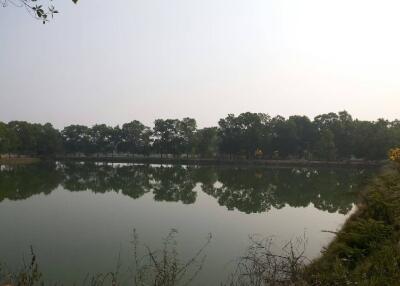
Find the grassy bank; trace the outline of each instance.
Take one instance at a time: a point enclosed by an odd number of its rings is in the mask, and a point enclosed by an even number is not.
[[[0,165],[24,165],[36,163],[40,161],[40,159],[39,158],[25,157],[0,157]]]
[[[349,219],[333,241],[323,252],[321,257],[307,266],[304,275],[304,279],[307,285],[400,285],[400,171],[394,167],[385,167],[381,174],[371,181],[364,193],[358,211]]]

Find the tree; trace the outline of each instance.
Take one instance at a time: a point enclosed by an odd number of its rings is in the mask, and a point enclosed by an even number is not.
[[[333,113],[323,114],[315,117],[314,122],[318,129],[320,131],[325,128],[329,129],[334,135],[334,142],[337,149],[337,154],[339,158],[349,158],[355,152],[354,148],[355,144],[354,143],[354,122],[351,115],[347,111],[342,111],[337,114]]]
[[[343,158],[347,158],[351,157],[354,153],[354,122],[352,116],[346,111],[342,111],[337,114],[339,119],[334,132],[335,140],[335,144],[337,148],[339,157]]]
[[[122,125],[121,135],[121,139],[118,150],[124,151],[133,154],[148,154],[151,141],[150,139],[151,135],[151,131],[149,127],[147,127],[140,122],[136,120]]]
[[[63,144],[66,152],[69,153],[85,153],[85,154],[89,153],[91,140],[90,130],[87,126],[79,125],[71,125],[64,128],[61,133],[63,140]]]
[[[195,153],[201,156],[202,158],[207,157],[212,157],[216,155],[218,151],[218,145],[219,141],[218,132],[218,128],[216,127],[208,127],[210,128],[205,128],[198,130],[195,134]]]
[[[256,153],[263,157],[282,158],[312,158],[324,160],[350,159],[354,156],[361,159],[378,160],[386,159],[388,149],[400,146],[400,121],[396,120],[391,122],[387,120],[367,121],[354,120],[346,111],[319,115],[312,121],[306,116],[291,116],[287,119],[281,116],[277,116],[271,119],[267,114],[246,112],[237,116],[230,114],[226,117],[219,120],[219,127],[213,127],[197,130],[196,120],[191,118],[175,119],[156,119],[153,130],[136,120],[123,124],[121,129],[119,126],[113,127],[102,124],[95,125],[91,128],[81,125],[71,125],[64,128],[61,133],[49,123],[43,124],[34,124],[23,121],[12,121],[6,124],[0,122],[0,153],[7,153],[48,156],[62,152],[87,154],[94,153],[124,152],[147,155],[153,152],[163,155],[168,154],[178,156],[184,153],[188,154],[194,154],[204,157],[218,156],[222,154],[253,158]]]
[[[194,151],[194,137],[197,126],[196,120],[192,118],[184,118],[179,122],[178,126],[178,130],[179,136],[181,140],[182,153],[186,153],[188,158],[188,155]]]
[[[10,149],[10,143],[9,132],[8,128],[6,124],[2,122],[0,122],[0,157],[2,153],[3,154],[8,153]]]
[[[335,160],[336,158],[336,147],[334,141],[334,137],[333,133],[329,129],[325,128],[321,130],[319,139],[316,144],[315,149],[315,153],[319,159],[330,160]]]
[[[297,147],[298,145],[298,140],[297,135],[296,124],[294,120],[286,121],[284,117],[280,116],[275,116],[277,117],[272,118],[271,122],[272,134],[272,148],[274,151],[278,151],[279,157],[286,158],[291,155],[296,155],[299,151]]]
[[[177,155],[182,153],[182,149],[183,139],[179,133],[179,129],[180,121],[176,119],[165,119],[167,120],[160,119],[156,119],[154,125],[153,134],[155,139],[154,140],[154,147],[161,155],[166,154],[170,154]]]
[[[269,128],[270,117],[268,115],[261,113],[255,113],[245,112],[236,117],[232,114],[228,114],[226,118],[220,120],[219,123],[220,148],[221,152],[227,154],[244,155],[248,158],[252,157],[257,149],[263,149],[264,154],[268,147],[270,139]]]
[[[326,128],[330,129],[331,128],[338,122],[339,118],[339,116],[335,113],[331,112],[331,113],[319,115],[314,118],[314,122],[319,130],[325,129]]]
[[[255,113],[247,112],[245,113],[241,113],[235,120],[238,127],[240,136],[239,141],[241,153],[246,155],[247,158],[253,157],[255,153],[258,149],[266,153],[269,146],[270,139],[269,132],[269,128],[270,118],[268,115],[261,113]]]
[[[38,155],[54,155],[61,152],[63,148],[62,143],[62,139],[61,135],[59,131],[53,128],[53,126],[49,123],[47,123],[42,126],[40,126],[40,135],[37,140],[37,151]]]
[[[290,116],[287,124],[294,124],[296,130],[296,134],[294,138],[293,138],[295,146],[294,147],[294,155],[297,157],[302,157],[309,158],[314,145],[318,137],[318,133],[316,127],[307,116]]]
[[[37,155],[44,156],[53,155],[62,151],[62,140],[59,131],[53,127],[50,123],[43,124],[33,124],[23,121],[11,121],[6,125],[2,124],[0,133],[4,134],[0,136],[5,137],[0,141],[3,141],[3,150],[6,143],[7,147],[7,152],[12,153],[30,155]]]
[[[392,133],[390,129],[390,123],[386,120],[380,118],[377,122],[360,121],[356,121],[355,126],[354,137],[355,135],[354,143],[355,149],[354,153],[356,157],[360,158],[377,160],[375,159],[384,159],[389,149],[396,146],[396,143],[399,144],[399,141],[396,140]]]
[[[8,127],[11,132],[15,134],[14,143],[15,144],[11,149],[18,154],[32,155],[37,153],[37,149],[38,125],[29,123],[25,121],[12,121],[8,123]]]
[[[104,124],[96,124],[91,128],[89,133],[90,135],[91,151],[95,153],[104,153],[102,154],[113,152],[115,144],[114,139],[115,141],[115,136],[114,129],[111,127]]]
[[[222,153],[231,155],[239,153],[240,149],[239,137],[240,131],[238,127],[235,122],[235,118],[234,114],[228,114],[227,118],[221,119],[218,121],[219,126],[219,130],[220,144],[219,149]]]

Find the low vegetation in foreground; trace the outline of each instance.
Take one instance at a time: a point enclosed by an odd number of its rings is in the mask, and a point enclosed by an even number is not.
[[[131,243],[132,245],[132,261],[126,270],[118,259],[115,269],[107,273],[100,273],[92,276],[88,276],[82,281],[77,281],[72,285],[91,286],[113,286],[122,285],[145,286],[167,286],[190,285],[199,273],[204,265],[206,257],[205,251],[211,240],[211,233],[207,236],[202,246],[195,250],[191,258],[185,260],[181,259],[178,253],[178,247],[176,238],[177,230],[172,229],[162,242],[162,247],[159,249],[152,249],[139,239],[137,232],[133,231]],[[46,278],[40,270],[40,263],[31,246],[30,260],[24,262],[20,270],[15,272],[10,271],[6,266],[0,264],[0,286],[22,286],[69,285],[62,282],[52,283],[48,282]]]

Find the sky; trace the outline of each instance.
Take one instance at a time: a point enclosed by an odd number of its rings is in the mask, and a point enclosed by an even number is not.
[[[78,6],[67,0],[52,0],[59,12],[51,22],[44,25],[30,16],[25,9],[12,6],[0,7],[0,121],[23,120],[42,123],[49,122],[59,128],[72,124],[86,124],[104,123],[115,126],[135,119],[151,126],[156,118],[196,117],[199,127],[213,126],[229,113],[260,112],[288,117],[297,114],[313,117],[319,114],[346,110],[356,118],[367,120],[400,118],[400,38],[397,33],[400,26],[400,1],[338,0],[143,0],[78,0]]]

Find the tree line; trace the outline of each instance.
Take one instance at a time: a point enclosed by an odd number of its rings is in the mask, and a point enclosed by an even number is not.
[[[344,160],[352,158],[374,160],[385,159],[389,149],[400,145],[400,120],[389,121],[382,119],[375,121],[365,121],[354,119],[345,111],[337,113],[330,113],[319,115],[312,120],[305,116],[291,116],[287,118],[280,116],[271,117],[267,114],[246,112],[236,116],[232,114],[220,119],[217,127],[197,128],[196,120],[192,118],[174,119],[156,119],[152,128],[136,120],[114,127],[103,124],[97,124],[91,127],[80,125],[71,125],[57,131],[50,123],[42,124],[30,123],[23,121],[0,122],[0,154],[51,156],[58,154],[82,154],[90,156],[105,154],[119,154],[148,156],[156,154],[162,156],[207,158],[222,157],[236,159],[252,159],[256,158],[273,159],[339,160]]]

